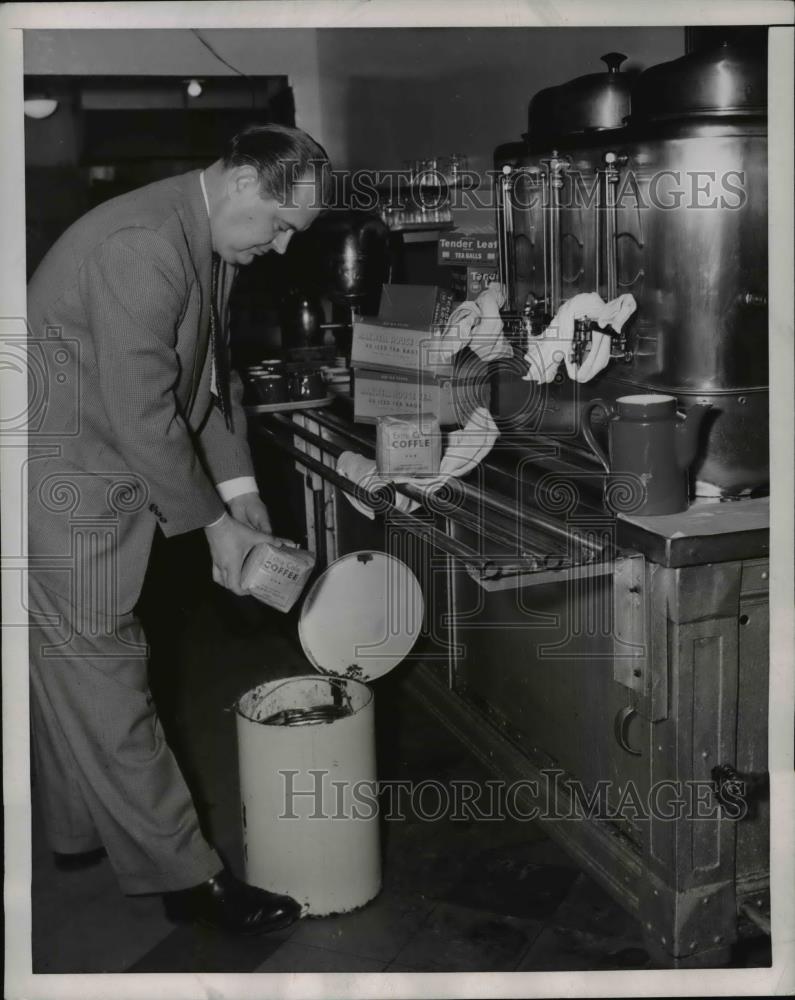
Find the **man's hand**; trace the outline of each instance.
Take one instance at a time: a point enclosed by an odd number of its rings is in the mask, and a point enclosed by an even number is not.
[[[250,492],[235,497],[228,502],[227,506],[233,518],[255,530],[271,534],[271,525],[269,515],[266,507],[257,493]]]
[[[204,529],[208,540],[213,566],[212,572],[213,580],[238,595],[245,596],[247,592],[242,589],[240,583],[242,565],[247,555],[254,546],[262,542],[272,540],[268,533],[259,532],[225,514],[218,522]]]

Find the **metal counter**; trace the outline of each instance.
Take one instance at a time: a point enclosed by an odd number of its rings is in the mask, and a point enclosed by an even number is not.
[[[695,505],[686,514],[649,518],[609,514],[601,503],[603,475],[585,452],[537,437],[527,444],[500,441],[481,467],[408,514],[395,510],[393,489],[417,499],[410,486],[391,487],[374,498],[335,472],[338,457],[346,449],[373,456],[374,428],[353,424],[347,399],[326,409],[251,419],[255,440],[293,461],[305,484],[308,541],[322,564],[357,548],[383,548],[411,565],[426,592],[426,623],[405,677],[415,694],[515,793],[517,808],[541,811],[535,820],[642,923],[650,952],[672,967],[724,965],[737,938],[765,923],[769,911],[767,765],[768,628],[768,503],[765,499]],[[348,504],[347,494],[376,512],[372,521]]]

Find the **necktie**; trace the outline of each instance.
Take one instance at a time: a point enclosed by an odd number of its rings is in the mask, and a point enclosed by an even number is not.
[[[213,254],[210,315],[212,360],[215,385],[215,399],[219,408],[225,419],[228,428],[232,430],[232,417],[229,392],[230,392],[228,347],[226,335],[225,304],[222,300],[219,276],[221,261],[217,254]]]

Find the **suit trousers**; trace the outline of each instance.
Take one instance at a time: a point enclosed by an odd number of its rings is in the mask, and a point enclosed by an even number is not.
[[[82,852],[104,845],[123,891],[131,895],[183,889],[206,880],[221,869],[222,861],[202,835],[192,798],[175,758],[167,744],[148,688],[146,639],[141,624],[132,612],[107,616],[89,601],[78,608],[47,585],[47,577],[32,570],[29,577],[31,718],[36,779],[51,849],[62,853]]]

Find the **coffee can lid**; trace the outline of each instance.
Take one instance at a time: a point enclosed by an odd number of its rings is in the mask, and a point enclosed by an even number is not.
[[[333,562],[313,584],[303,603],[298,626],[300,642],[307,657],[317,671],[365,681],[375,680],[396,667],[410,652],[422,628],[424,601],[420,585],[411,569],[398,559],[382,552],[365,550],[348,554]]]

